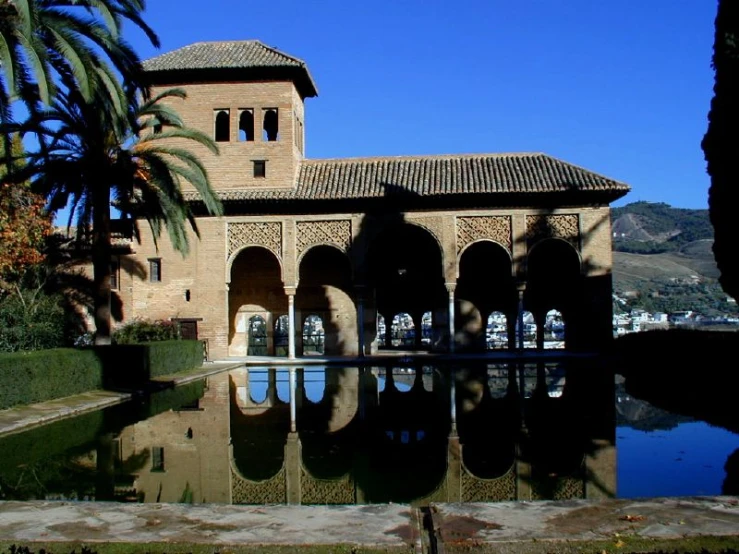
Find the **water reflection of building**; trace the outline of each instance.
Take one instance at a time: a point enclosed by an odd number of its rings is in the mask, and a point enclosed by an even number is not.
[[[432,502],[523,500],[550,498],[589,498],[615,495],[615,467],[613,383],[590,367],[510,366],[474,366],[453,370],[425,367],[392,371],[382,368],[320,368],[321,372],[305,369],[238,370],[209,378],[209,387],[196,407],[165,413],[127,428],[121,435],[121,453],[127,457],[137,449],[151,449],[152,464],[140,472],[134,484],[145,501],[229,502],[251,504],[280,503],[326,504],[399,502],[421,504]],[[325,379],[320,395],[312,381]],[[267,392],[255,400],[252,392],[255,387]]]

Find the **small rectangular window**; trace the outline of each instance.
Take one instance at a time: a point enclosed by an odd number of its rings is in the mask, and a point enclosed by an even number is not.
[[[151,471],[156,472],[164,472],[164,447],[152,447],[152,467]]]
[[[253,163],[254,164],[253,169],[253,176],[256,178],[266,178],[266,160],[254,160]]]
[[[118,290],[120,285],[120,276],[119,274],[120,270],[120,266],[118,260],[112,260],[111,264],[110,285],[112,290]]]
[[[149,262],[149,282],[161,282],[162,279],[161,274],[161,258],[153,258],[148,260]]]

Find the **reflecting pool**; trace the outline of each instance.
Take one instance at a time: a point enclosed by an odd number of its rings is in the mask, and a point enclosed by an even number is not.
[[[338,504],[397,502],[421,505],[431,502],[490,501],[721,493],[726,457],[739,447],[739,436],[723,430],[709,438],[703,423],[673,417],[628,396],[608,373],[579,360],[566,363],[472,363],[460,366],[402,365],[355,367],[312,366],[288,368],[244,367],[196,383],[142,397],[127,404],[73,418],[0,439],[0,499],[89,499],[117,501],[268,504],[275,503]],[[681,488],[661,488],[661,482],[679,483]],[[687,476],[697,473],[706,477],[692,480]]]

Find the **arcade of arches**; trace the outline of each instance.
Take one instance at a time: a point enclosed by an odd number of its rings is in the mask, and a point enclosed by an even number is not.
[[[575,213],[458,216],[454,213],[437,215],[408,214],[391,218],[353,217],[319,220],[286,220],[267,223],[278,238],[265,233],[241,233],[235,241],[238,224],[226,223],[231,253],[227,262],[228,348],[229,356],[366,355],[385,348],[450,352],[562,347],[572,350],[598,349],[610,336],[610,227],[602,225],[608,209],[582,209]],[[285,248],[285,237],[295,238],[294,248]],[[251,231],[259,224],[249,223]]]

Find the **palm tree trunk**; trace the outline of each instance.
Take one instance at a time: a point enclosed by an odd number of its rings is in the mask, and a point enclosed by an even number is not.
[[[92,251],[94,290],[94,321],[96,329],[95,338],[95,345],[111,345],[111,312],[110,308],[111,288],[111,250],[110,193],[110,186],[104,178],[99,180],[92,189],[93,219],[92,237],[93,237]]]

